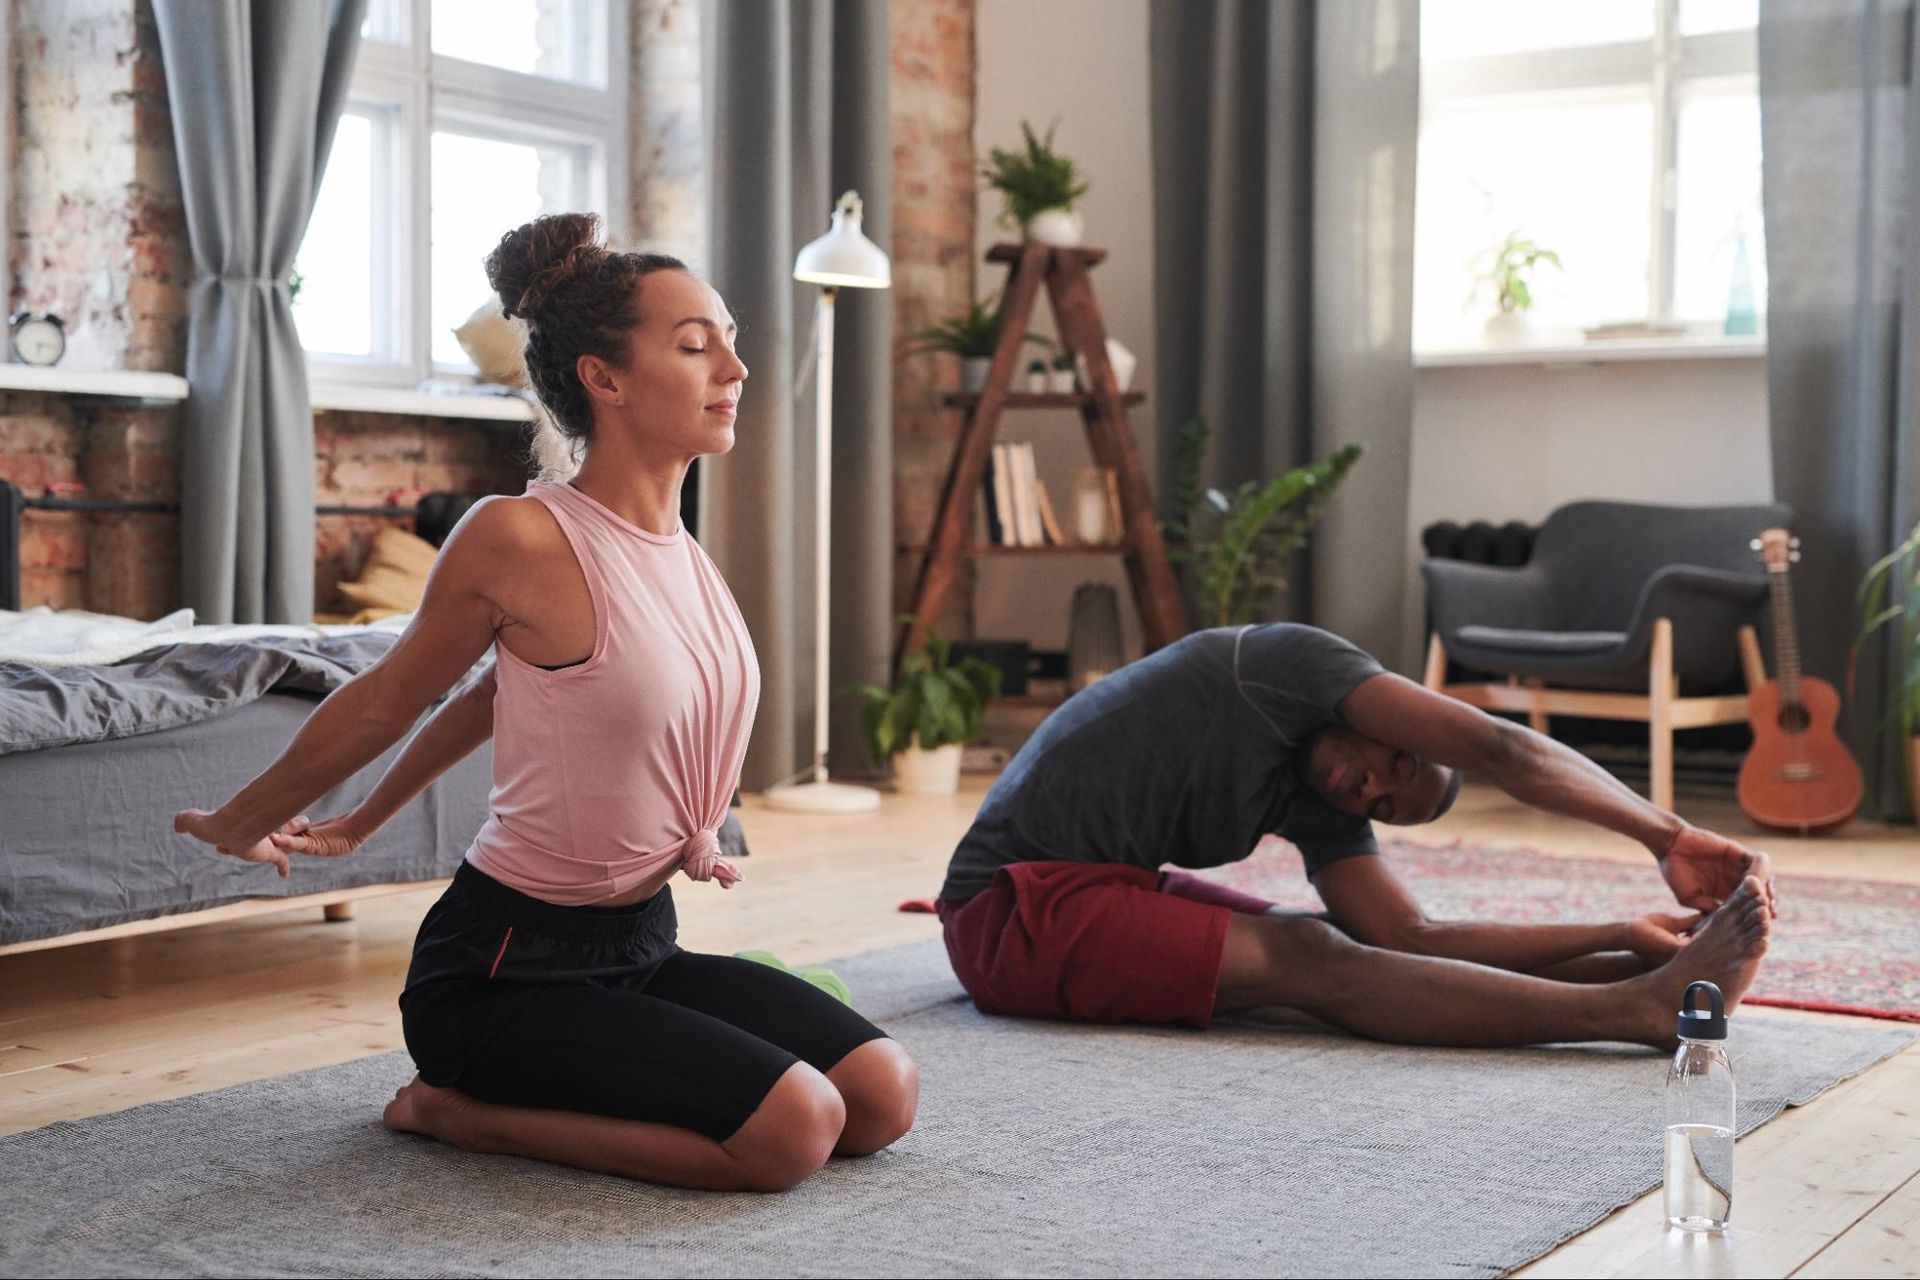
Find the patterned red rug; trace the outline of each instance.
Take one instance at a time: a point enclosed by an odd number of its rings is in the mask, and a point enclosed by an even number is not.
[[[1748,999],[1755,1003],[1920,1023],[1920,886],[1888,882],[1781,875],[1776,886],[1781,914],[1766,961]],[[1432,917],[1548,923],[1625,919],[1658,909],[1677,910],[1651,859],[1643,865],[1557,857],[1534,851],[1390,841],[1383,846],[1394,868]],[[1322,906],[1304,876],[1299,856],[1290,846],[1270,838],[1248,860],[1197,874],[1291,909],[1318,909]]]

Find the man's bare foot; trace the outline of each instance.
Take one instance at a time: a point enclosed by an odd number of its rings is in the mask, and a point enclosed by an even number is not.
[[[470,1137],[458,1122],[471,1106],[473,1100],[458,1090],[430,1085],[417,1076],[399,1089],[383,1111],[383,1124],[398,1131],[421,1133],[464,1148],[470,1148]]]
[[[1673,1025],[1688,983],[1698,980],[1709,980],[1719,987],[1730,1015],[1748,992],[1768,947],[1772,918],[1766,903],[1765,886],[1755,877],[1748,877],[1696,932],[1691,941],[1664,965],[1634,982],[1643,985],[1648,995],[1646,1043],[1670,1050],[1678,1045]]]

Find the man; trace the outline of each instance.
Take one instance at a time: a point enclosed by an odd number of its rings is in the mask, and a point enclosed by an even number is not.
[[[1765,952],[1774,905],[1768,859],[1652,806],[1586,759],[1550,739],[1389,674],[1359,648],[1314,627],[1278,624],[1198,632],[1092,685],[1051,715],[998,779],[954,855],[937,905],[954,971],[985,1013],[1207,1026],[1214,1012],[1285,1005],[1366,1036],[1410,1043],[1489,1045],[1604,1039],[1668,1045],[1686,982],[1714,980],[1732,1008],[1744,994]],[[1530,926],[1429,920],[1378,854],[1371,823],[1429,823],[1451,806],[1463,770],[1538,808],[1595,823],[1646,844],[1682,906],[1713,914],[1688,937],[1694,917],[1658,915],[1623,924]],[[1177,871],[1241,860],[1269,832],[1298,846],[1327,916],[1292,914]]]

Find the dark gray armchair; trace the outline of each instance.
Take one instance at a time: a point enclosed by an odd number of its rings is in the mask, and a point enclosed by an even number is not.
[[[1671,808],[1671,734],[1673,729],[1745,721],[1746,698],[1681,695],[1722,685],[1741,668],[1750,687],[1765,678],[1754,629],[1767,598],[1767,578],[1750,545],[1763,528],[1790,525],[1791,513],[1784,505],[1673,507],[1611,502],[1578,502],[1557,509],[1540,529],[1529,564],[1506,569],[1429,557],[1423,564],[1434,631],[1429,650],[1427,685],[1489,709],[1526,712],[1542,732],[1551,713],[1648,720],[1652,741],[1654,802]],[[1447,659],[1505,678],[1505,683],[1445,684]]]

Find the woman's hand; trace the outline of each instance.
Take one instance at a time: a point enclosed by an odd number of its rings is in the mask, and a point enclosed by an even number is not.
[[[341,857],[355,852],[373,833],[350,812],[342,817],[325,819],[316,824],[303,815],[293,819],[269,837],[270,842],[281,851],[320,857]]]
[[[175,814],[174,827],[176,832],[188,835],[214,846],[222,854],[248,862],[273,864],[282,878],[289,876],[289,860],[285,852],[273,843],[272,833],[262,839],[237,830],[217,812],[189,809]]]
[[[1658,863],[1679,904],[1702,912],[1717,909],[1749,874],[1758,877],[1766,887],[1768,908],[1777,915],[1770,859],[1764,852],[1752,851],[1727,838],[1691,825],[1682,826],[1664,853],[1658,855]]]
[[[1705,918],[1702,914],[1682,915],[1654,911],[1624,924],[1622,946],[1652,967],[1663,965],[1682,949],[1690,939],[1687,935]]]

